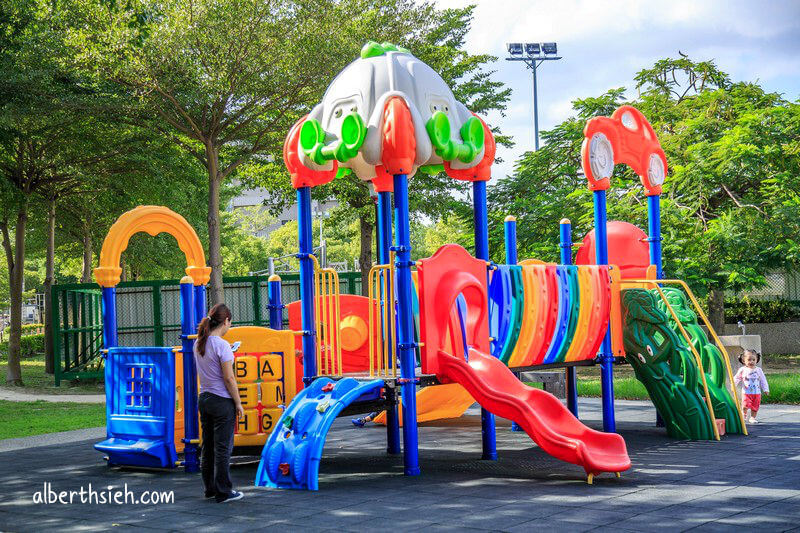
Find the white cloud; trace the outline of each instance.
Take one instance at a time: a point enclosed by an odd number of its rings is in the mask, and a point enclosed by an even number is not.
[[[504,61],[507,41],[557,41],[563,60],[543,65],[539,78],[539,129],[547,129],[571,116],[571,100],[601,94],[611,88],[623,86],[633,90],[635,73],[660,58],[676,56],[679,50],[698,60],[714,59],[719,67],[735,80],[758,80],[768,90],[779,92],[792,99],[800,97],[800,2],[787,0],[766,2],[711,0],[618,0],[569,0],[556,2],[535,0],[471,0],[477,5],[466,45],[471,53],[490,53],[502,58],[490,67],[497,70],[495,77],[514,90],[505,118],[493,113],[487,118],[515,138],[516,146],[513,150],[499,149],[505,162],[496,169],[495,176],[502,176],[510,172],[516,159],[533,145],[532,89],[530,72],[520,64]],[[462,7],[469,2],[456,0],[435,0],[440,7]]]

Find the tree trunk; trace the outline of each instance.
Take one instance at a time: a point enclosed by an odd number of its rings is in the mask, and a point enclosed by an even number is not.
[[[361,286],[361,292],[362,296],[368,296],[369,287],[368,280],[368,275],[372,265],[372,241],[374,226],[373,222],[366,216],[362,214],[359,218],[361,238],[360,241],[360,248],[359,263],[362,281]]]
[[[46,276],[44,282],[44,303],[45,315],[44,319],[45,331],[45,372],[53,375],[55,358],[52,335],[53,334],[52,313],[52,300],[51,289],[54,282],[54,245],[55,223],[55,198],[50,198],[48,204],[48,226],[46,258]]]
[[[709,306],[709,315],[708,317],[711,325],[719,335],[724,335],[724,326],[725,322],[724,313],[724,291],[720,289],[712,289],[708,298]]]
[[[83,264],[81,280],[82,283],[92,283],[93,242],[92,237],[92,222],[91,215],[87,215],[88,217],[84,224],[83,233]]]
[[[11,385],[23,386],[20,361],[21,351],[20,346],[22,318],[22,303],[24,278],[25,236],[27,220],[27,199],[24,199],[18,210],[15,231],[15,243],[12,257],[9,253],[10,245],[4,237],[4,246],[9,264],[10,292],[10,328],[6,382]]]
[[[209,243],[209,265],[212,269],[211,274],[209,296],[211,305],[224,302],[224,291],[222,279],[222,264],[221,249],[219,199],[221,182],[218,171],[218,150],[212,146],[208,145],[206,150],[208,164],[209,186],[208,217],[207,215]]]

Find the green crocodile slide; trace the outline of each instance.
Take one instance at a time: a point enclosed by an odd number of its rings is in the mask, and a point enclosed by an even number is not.
[[[735,403],[725,385],[725,363],[719,350],[709,343],[704,331],[698,326],[696,317],[679,289],[665,288],[664,293],[700,356],[705,370],[706,383],[714,412],[713,416],[709,413],[702,377],[693,354],[685,342],[681,332],[656,290],[631,289],[621,292],[625,326],[623,337],[627,360],[633,368],[637,377],[645,386],[656,408],[665,422],[668,435],[673,438],[696,440],[714,440],[714,418],[726,419],[726,433],[742,433],[742,423]]]
[[[698,318],[691,306],[683,290],[672,287],[662,288],[664,295],[680,321],[689,337],[696,351],[700,356],[706,375],[706,381],[715,417],[726,421],[726,433],[743,434],[743,423],[738,406],[726,384],[727,367],[724,356],[714,344],[710,342],[705,332],[698,324]],[[669,312],[665,303],[659,298],[658,304],[660,309],[670,317],[670,325],[675,333],[680,334],[680,329]]]

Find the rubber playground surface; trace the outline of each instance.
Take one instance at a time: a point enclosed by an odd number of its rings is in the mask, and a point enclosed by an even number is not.
[[[674,441],[653,425],[655,411],[649,402],[616,401],[618,428],[625,438],[633,466],[620,480],[606,473],[587,486],[581,468],[555,459],[538,450],[525,433],[510,433],[508,421],[498,419],[498,462],[479,461],[481,444],[479,410],[474,406],[459,420],[423,423],[420,427],[421,477],[402,477],[402,456],[386,456],[384,427],[352,428],[347,418],[337,419],[329,436],[320,472],[319,492],[253,488],[256,461],[235,466],[232,474],[245,499],[224,505],[203,499],[199,476],[176,472],[162,473],[108,469],[93,446],[93,440],[0,452],[0,531],[98,530],[156,530],[251,531],[257,530],[306,531],[358,531],[390,526],[393,530],[457,530],[530,531],[538,529],[557,531],[613,530],[618,531],[709,531],[751,528],[760,531],[800,531],[800,406],[766,405],[760,414],[763,423],[750,427],[750,436],[731,435],[720,441]],[[32,496],[48,481],[54,490],[78,490],[91,482],[95,490],[126,485],[131,492],[174,490],[174,503],[156,505],[32,504]],[[601,427],[599,399],[580,399],[581,418],[594,428]]]

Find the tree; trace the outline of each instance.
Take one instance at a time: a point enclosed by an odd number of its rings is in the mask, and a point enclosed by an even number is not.
[[[108,145],[100,142],[101,129],[89,114],[75,112],[74,105],[86,99],[87,94],[62,66],[60,59],[64,50],[62,38],[64,28],[56,4],[21,0],[10,3],[8,15],[0,20],[0,69],[4,74],[0,87],[0,176],[4,183],[3,196],[7,199],[0,221],[3,248],[9,274],[11,308],[8,370],[6,381],[19,386],[22,380],[19,358],[20,354],[21,319],[29,209],[35,195],[41,190],[57,185],[68,186],[77,179],[75,168],[103,158],[108,151]]]
[[[669,275],[684,278],[699,294],[708,294],[713,326],[721,329],[724,318],[724,290],[744,290],[763,283],[765,273],[772,268],[795,268],[798,264],[797,236],[800,232],[800,129],[800,102],[788,102],[779,95],[767,92],[753,82],[734,82],[711,61],[698,62],[682,57],[658,61],[653,67],[639,72],[635,78],[638,97],[628,103],[639,108],[650,120],[667,155],[670,168],[662,199],[662,224],[664,232],[664,267]],[[520,256],[532,255],[551,260],[558,259],[558,219],[571,218],[577,238],[592,228],[592,197],[580,172],[580,144],[583,138],[582,129],[588,117],[607,115],[624,102],[625,88],[618,88],[598,97],[574,101],[576,115],[542,135],[546,144],[537,152],[525,154],[516,165],[514,174],[491,189],[492,242],[502,243],[502,216],[517,214]],[[617,168],[609,195],[609,218],[629,221],[644,228],[648,215],[641,187],[629,168]]]
[[[223,301],[220,208],[220,186],[244,163],[258,153],[279,153],[285,133],[301,110],[319,93],[330,75],[336,52],[336,33],[341,19],[330,10],[339,9],[336,2],[273,0],[233,0],[211,1],[173,0],[159,3],[143,0],[121,3],[96,0],[84,11],[84,30],[74,32],[70,41],[79,51],[85,67],[95,69],[101,78],[112,80],[137,98],[137,105],[125,110],[130,121],[156,129],[191,156],[206,170],[208,181],[207,223],[209,244],[209,263],[212,268],[210,298],[213,303]]]

